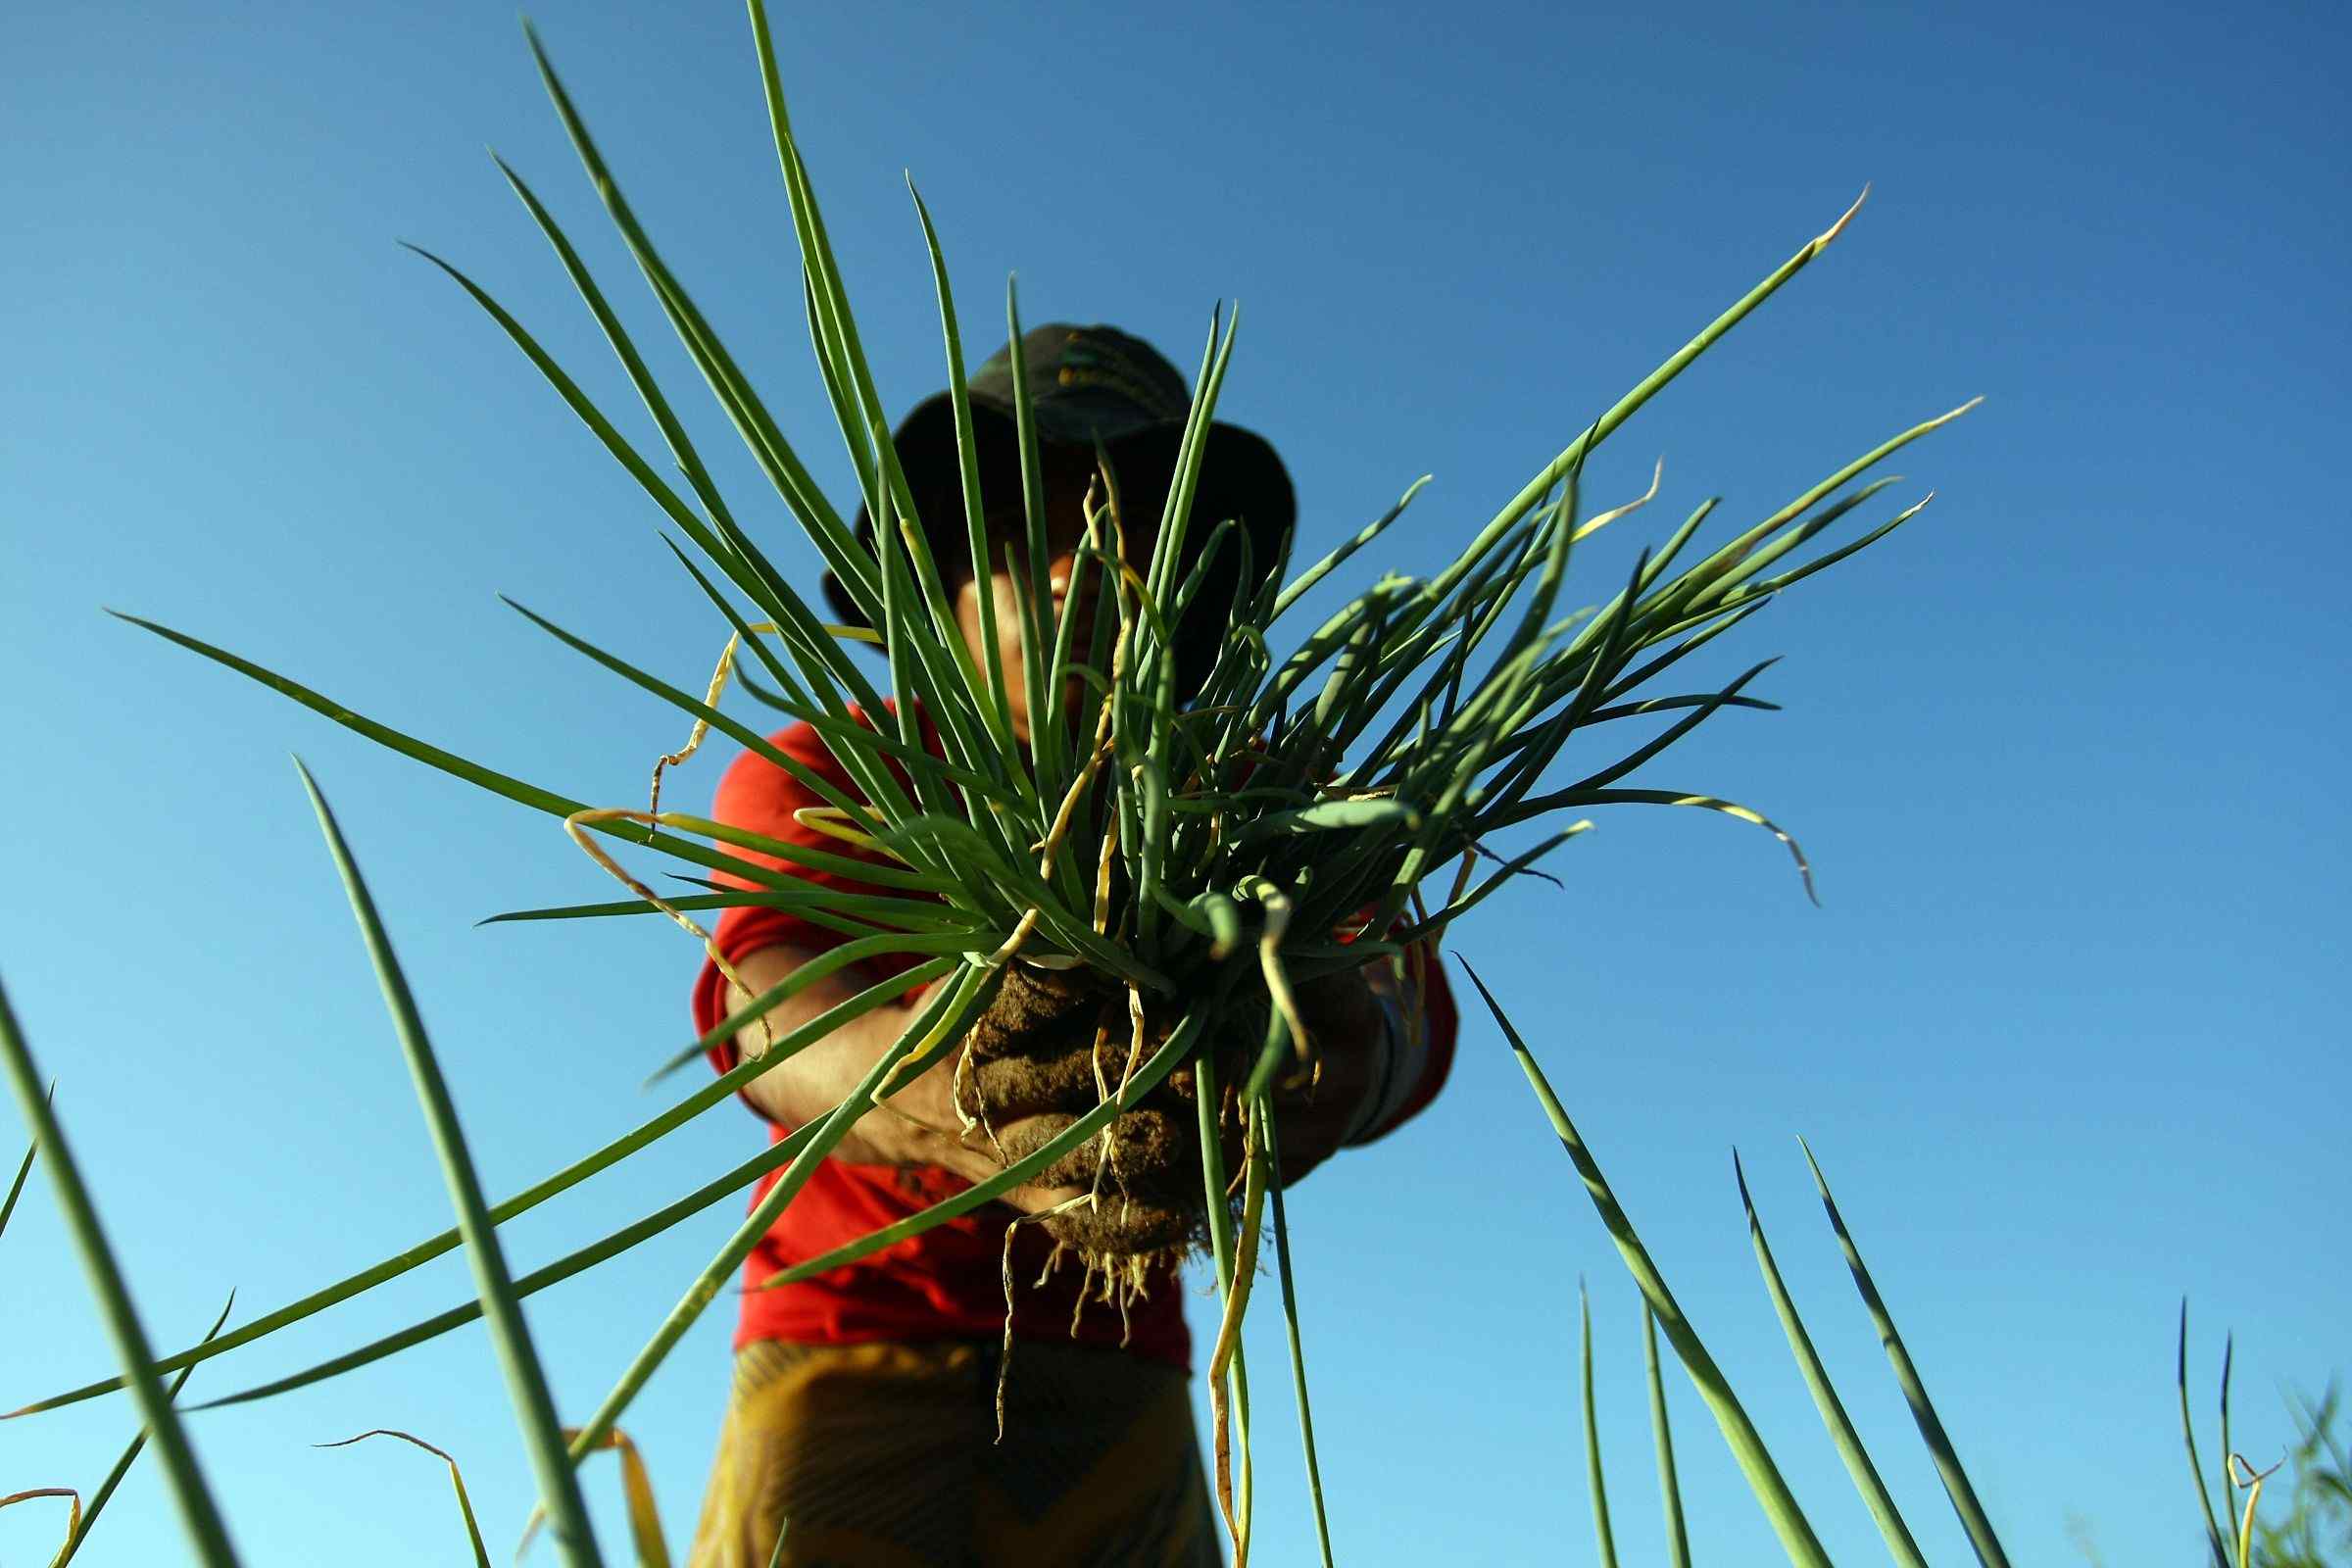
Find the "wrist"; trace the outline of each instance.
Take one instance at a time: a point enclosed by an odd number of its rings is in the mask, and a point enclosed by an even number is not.
[[[1369,1034],[1374,1068],[1363,1096],[1353,1111],[1341,1140],[1341,1147],[1351,1147],[1374,1141],[1390,1128],[1418,1086],[1426,1066],[1426,1040],[1407,1015],[1403,997],[1394,988],[1370,987],[1378,1022]]]

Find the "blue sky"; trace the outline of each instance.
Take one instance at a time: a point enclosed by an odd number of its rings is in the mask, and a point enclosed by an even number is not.
[[[1721,494],[1729,533],[1886,435],[1980,393],[1983,409],[1910,452],[1887,501],[1938,498],[1909,529],[1747,623],[1707,670],[1785,654],[1760,688],[1788,710],[1725,715],[1643,777],[1752,803],[1804,841],[1822,908],[1768,838],[1698,813],[1620,811],[1454,937],[1525,1028],[1694,1319],[1840,1560],[1876,1560],[1876,1536],[1823,1438],[1755,1275],[1728,1152],[1743,1154],[1784,1268],[1933,1560],[1967,1554],[1822,1223],[1794,1140],[1821,1157],[2013,1556],[2188,1562],[2197,1538],[2172,1388],[2175,1312],[2189,1298],[2203,1436],[2226,1327],[2235,1328],[2238,1446],[2259,1463],[2287,1436],[2279,1396],[2345,1368],[2344,22],[2288,5],[2203,19],[2180,8],[777,8],[790,95],[886,396],[910,406],[941,380],[911,169],[939,222],[976,351],[1010,270],[1029,318],[1112,319],[1191,365],[1219,299],[1244,303],[1223,413],[1271,436],[1290,460],[1310,551],[1435,475],[1380,564],[1424,570],[1692,330],[1838,215],[1866,180],[1871,202],[1843,239],[1595,461],[1591,492],[1631,497],[1666,458],[1659,506],[1579,559],[1585,600],[1702,497]],[[422,1123],[287,753],[321,779],[373,881],[446,1062],[487,1181],[506,1193],[663,1103],[643,1074],[687,1037],[692,945],[644,922],[475,929],[505,907],[607,896],[549,820],[374,749],[234,676],[106,616],[149,614],[289,671],[354,707],[566,794],[629,805],[678,723],[499,606],[503,591],[686,685],[724,640],[658,541],[659,519],[528,368],[404,238],[449,255],[515,310],[634,433],[651,434],[528,218],[481,154],[492,143],[556,206],[692,415],[741,514],[791,566],[814,572],[789,519],[694,390],[534,82],[511,9],[449,4],[19,9],[0,130],[16,238],[0,253],[0,725],[14,808],[0,818],[1,975],[161,1342],[199,1334],[233,1285],[242,1313],[289,1299],[447,1223]],[[1635,1293],[1494,1029],[1473,1020],[1452,1082],[1426,1116],[1374,1150],[1334,1162],[1292,1206],[1327,1492],[1342,1561],[1585,1561],[1574,1301],[1590,1282],[1620,1544],[1658,1557]],[[641,215],[838,496],[787,220],[740,10],[560,3],[536,13]],[[309,1445],[401,1426],[456,1451],[494,1541],[514,1539],[528,1475],[477,1332],[293,1396],[193,1421],[249,1561],[409,1564],[462,1550],[445,1482],[426,1456]],[[565,1412],[584,1415],[734,1223],[730,1204],[531,1304]],[[0,1238],[0,1405],[112,1370],[44,1186]],[[633,1218],[744,1155],[758,1130],[731,1106],[510,1229],[531,1263]],[[688,1339],[629,1416],[674,1537],[689,1530],[726,1387],[723,1303]],[[457,1259],[201,1371],[188,1398],[218,1396],[346,1347],[468,1294]],[[112,1400],[0,1428],[0,1485],[88,1488],[135,1423]],[[1671,1390],[1701,1560],[1776,1560],[1703,1409]],[[1310,1542],[1280,1366],[1277,1314],[1261,1313],[1260,1544],[1270,1563]],[[175,1561],[181,1547],[158,1472],[142,1464],[86,1561]],[[0,1559],[45,1556],[57,1523],[31,1504],[0,1514]]]

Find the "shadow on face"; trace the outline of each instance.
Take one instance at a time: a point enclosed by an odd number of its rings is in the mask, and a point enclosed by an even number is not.
[[[1026,571],[1029,541],[1018,468],[1009,454],[1000,452],[994,464],[984,463],[982,482],[989,543],[996,554],[985,587],[972,577],[966,551],[955,570],[941,562],[959,629],[977,665],[983,659],[983,617],[993,620],[1013,728],[1025,740],[1030,718],[1025,673],[1021,598],[1014,585],[1014,570]],[[1077,560],[1087,535],[1087,502],[1091,486],[1099,499],[1108,495],[1093,450],[1054,444],[1041,450],[1048,556],[1044,572],[1055,621],[1067,612],[1077,616],[1074,645],[1082,660],[1092,643],[1096,616],[1111,612],[1102,570]],[[1117,500],[1118,542],[1105,537],[1104,548],[1117,548],[1138,573],[1148,569],[1173,467],[1173,444],[1146,435],[1111,449]],[[1074,707],[1086,688],[1074,677],[1062,696]],[[951,492],[937,503],[961,511],[961,497]]]

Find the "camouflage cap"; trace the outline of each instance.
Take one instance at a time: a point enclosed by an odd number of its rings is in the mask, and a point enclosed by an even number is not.
[[[1029,330],[1019,342],[1040,441],[1091,448],[1097,441],[1109,448],[1134,436],[1179,430],[1192,404],[1186,380],[1170,362],[1145,341],[1110,326],[1051,323]],[[1250,537],[1254,559],[1262,570],[1296,518],[1295,497],[1286,469],[1271,445],[1252,432],[1220,421],[1210,426],[1192,516],[1199,521],[1236,517]],[[892,438],[910,488],[918,497],[943,485],[959,485],[952,394],[944,389],[918,404],[899,425]],[[983,440],[1009,435],[1017,412],[1011,343],[967,375],[966,385]],[[923,518],[942,564],[966,559],[960,513]],[[845,623],[862,625],[866,619],[830,572],[822,580],[827,602]],[[858,539],[872,548],[872,520],[861,505],[856,523]],[[1191,535],[1196,547],[1205,528]]]

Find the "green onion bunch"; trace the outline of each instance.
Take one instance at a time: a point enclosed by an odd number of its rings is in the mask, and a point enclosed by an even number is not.
[[[1237,519],[1198,513],[1207,436],[1235,345],[1235,317],[1213,317],[1164,508],[1154,520],[1126,515],[1115,467],[1103,457],[1065,611],[1054,610],[1038,431],[1020,354],[1012,356],[1027,550],[1011,552],[1028,736],[1016,737],[1006,653],[988,614],[976,650],[960,634],[947,585],[966,570],[985,584],[997,566],[983,520],[1011,498],[984,495],[956,305],[929,212],[913,201],[933,272],[960,464],[964,560],[938,561],[908,486],[787,110],[763,5],[751,1],[758,59],[796,234],[815,362],[873,531],[854,531],[646,232],[534,35],[542,77],[591,181],[663,315],[764,476],[873,632],[829,624],[778,567],[721,492],[663,389],[559,221],[514,170],[498,165],[623,366],[659,435],[659,451],[626,435],[514,316],[451,263],[427,254],[502,328],[673,527],[672,553],[710,601],[740,686],[758,704],[814,727],[858,790],[846,792],[721,708],[720,680],[699,696],[517,605],[522,613],[594,662],[792,774],[827,805],[803,818],[842,845],[819,850],[660,808],[620,808],[576,801],[431,746],[224,650],[148,621],[148,626],[407,755],[558,818],[632,890],[627,900],[521,911],[501,918],[694,917],[742,904],[785,907],[843,935],[843,944],[757,998],[678,1059],[737,1034],[823,976],[884,954],[915,960],[566,1170],[497,1205],[466,1189],[466,1243],[665,1134],[826,1033],[928,981],[941,981],[862,1085],[829,1114],[642,1220],[533,1273],[486,1282],[480,1298],[232,1400],[293,1389],[393,1352],[587,1268],[782,1167],[766,1197],[700,1275],[568,1447],[572,1462],[607,1442],[629,1400],[843,1136],[894,1084],[955,1054],[1012,963],[1087,968],[1169,1020],[1091,1111],[998,1174],[917,1215],[778,1275],[777,1284],[824,1272],[1000,1198],[1095,1137],[1182,1066],[1196,1073],[1202,1189],[1223,1306],[1210,1364],[1220,1495],[1242,1550],[1249,1534],[1248,1386],[1240,1335],[1270,1207],[1301,1397],[1272,1096],[1307,1051],[1291,987],[1339,970],[1432,950],[1450,924],[1588,826],[1581,812],[1612,805],[1681,806],[1727,813],[1776,834],[1811,882],[1795,841],[1757,812],[1711,794],[1635,784],[1631,776],[1722,709],[1772,707],[1746,692],[1763,663],[1711,690],[1678,691],[1661,680],[1778,593],[1871,545],[1919,513],[1925,499],[1804,560],[1796,554],[1896,482],[1870,471],[1969,406],[1901,430],[1711,549],[1696,543],[1718,502],[1699,504],[1593,606],[1567,597],[1578,545],[1657,494],[1596,512],[1582,494],[1587,462],[1636,412],[1838,238],[1853,210],[1807,243],[1583,429],[1430,577],[1381,572],[1313,627],[1285,619],[1402,520],[1420,485],[1328,555],[1296,568],[1288,536],[1261,560]],[[460,1244],[456,1230],[154,1365],[158,1374],[192,1365],[348,1298]],[[1221,628],[1205,683],[1180,692],[1175,626]],[[1653,714],[1665,727],[1561,776],[1571,738],[1613,736]],[[706,891],[662,895],[615,855],[662,858]],[[1643,1283],[1651,1310],[1687,1362],[1696,1337]],[[1243,1124],[1242,1170],[1231,1170],[1217,1119],[1230,1102]],[[742,851],[861,883],[859,892],[777,870]],[[894,710],[855,643],[879,641]],[[1195,614],[1211,581],[1236,584],[1220,615]],[[122,1386],[111,1379],[42,1401],[42,1409]],[[1006,334],[1022,340],[1017,299],[1006,290]],[[1125,546],[1148,521],[1153,546],[1138,559]],[[549,1481],[561,1526],[578,1516]]]

